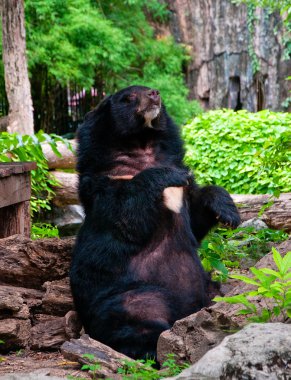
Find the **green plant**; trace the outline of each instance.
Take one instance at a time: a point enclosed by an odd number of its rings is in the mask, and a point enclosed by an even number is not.
[[[286,322],[291,316],[291,251],[286,253],[286,255],[282,258],[278,251],[274,248],[272,248],[274,261],[278,270],[274,270],[269,268],[263,268],[259,269],[252,267],[250,269],[254,276],[253,278],[241,275],[233,275],[229,277],[240,280],[246,284],[252,284],[256,289],[237,295],[229,297],[215,297],[214,301],[218,302],[222,301],[232,304],[240,304],[244,307],[237,313],[240,315],[251,315],[248,320],[255,322],[280,321]],[[262,306],[264,307],[258,308],[255,304],[253,297],[258,297]]]
[[[126,360],[122,362],[122,367],[118,369],[118,374],[122,375],[122,379],[125,380],[142,380],[140,379],[147,380],[157,380],[160,378],[160,374],[158,372],[153,366],[156,362],[153,360],[148,360],[142,360],[128,361]]]
[[[178,364],[175,358],[175,354],[168,354],[166,361],[162,365],[160,370],[154,369],[155,363],[156,364],[154,360],[146,359],[148,360],[123,361],[123,367],[118,369],[118,373],[122,375],[122,380],[154,380],[163,379],[163,378],[177,375],[185,368],[189,367],[189,363]]]
[[[37,161],[37,169],[31,171],[31,183],[32,187],[31,208],[32,215],[34,215],[42,209],[46,209],[50,210],[50,202],[54,194],[53,187],[58,186],[58,182],[49,174],[47,161],[42,150],[42,143],[48,143],[56,155],[60,157],[61,155],[57,147],[57,142],[63,142],[68,148],[72,149],[69,141],[59,136],[53,134],[49,135],[41,131],[36,134],[31,136],[23,136],[16,134],[12,134],[5,132],[0,133],[0,162],[33,161]]]
[[[185,161],[194,172],[197,177],[198,182],[206,184],[214,183],[226,188],[231,193],[250,193],[254,194],[263,193],[275,193],[289,191],[291,187],[291,174],[288,163],[290,159],[290,133],[291,114],[285,113],[273,112],[265,110],[254,114],[244,110],[236,112],[229,110],[216,110],[199,115],[190,123],[183,127],[183,134],[186,145],[186,152]]]
[[[58,228],[47,223],[33,223],[31,229],[31,239],[36,240],[34,239],[45,238],[57,238],[59,237],[59,233]]]
[[[229,275],[229,271],[235,268],[247,268],[252,264],[269,252],[271,243],[280,242],[288,238],[288,234],[281,230],[263,229],[258,231],[251,227],[240,227],[233,230],[222,228],[218,228],[208,234],[206,238],[202,241],[201,246],[198,251],[203,266],[206,271],[212,272],[213,280],[226,281]]]
[[[88,364],[84,364],[81,368],[81,370],[86,370],[91,371],[91,373],[93,380],[97,379],[97,372],[101,367],[101,366],[96,360],[95,356],[92,354],[83,354],[82,357],[89,360],[90,363]]]

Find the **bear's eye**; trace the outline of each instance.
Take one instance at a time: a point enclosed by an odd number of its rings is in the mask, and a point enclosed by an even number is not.
[[[127,94],[122,97],[121,100],[122,102],[129,103],[134,100],[136,99],[137,95],[136,93],[130,93],[132,94]]]

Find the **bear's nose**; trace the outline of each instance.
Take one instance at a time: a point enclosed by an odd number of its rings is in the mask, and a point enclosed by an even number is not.
[[[158,90],[157,90],[152,89],[147,92],[147,96],[151,101],[152,103],[156,105],[160,105],[160,94]]]

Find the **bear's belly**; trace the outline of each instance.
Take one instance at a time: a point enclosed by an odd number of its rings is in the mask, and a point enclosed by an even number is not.
[[[190,239],[187,235],[186,230],[181,222],[181,214],[174,217],[180,220],[180,224],[168,234],[165,234],[159,243],[151,247],[151,244],[142,251],[132,258],[128,270],[128,274],[136,281],[142,281],[149,284],[160,286],[166,289],[175,296],[184,297],[194,297],[198,288],[203,292],[204,279],[201,273],[201,268],[199,260],[196,254],[195,240]]]

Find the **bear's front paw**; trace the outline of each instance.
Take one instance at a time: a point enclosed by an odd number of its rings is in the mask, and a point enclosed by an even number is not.
[[[223,209],[217,210],[216,211],[216,220],[225,226],[233,228],[237,228],[241,221],[240,216],[236,207],[233,203],[233,205],[227,204]]]
[[[235,228],[241,223],[239,212],[230,195],[226,190],[220,187],[216,186],[207,186],[202,189],[203,193],[203,197],[200,199],[204,201],[205,206],[213,213],[217,221],[221,223],[226,226],[233,227],[231,228]]]

